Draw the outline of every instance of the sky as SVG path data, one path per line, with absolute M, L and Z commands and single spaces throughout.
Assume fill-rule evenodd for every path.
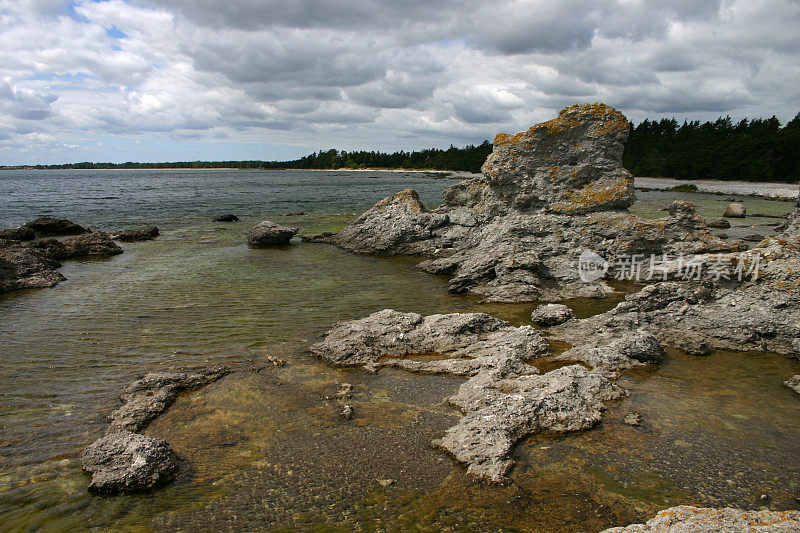
M 644 119 L 712 120 L 729 114 L 734 119 L 777 116 L 784 124 L 800 111 L 800 0 L 104 0 L 0 0 L 0 165 L 94 161 L 286 160 L 327 148 L 393 151 L 478 143 L 500 132 L 516 132 L 553 117 L 568 104 L 599 101 L 612 105 L 636 123 Z

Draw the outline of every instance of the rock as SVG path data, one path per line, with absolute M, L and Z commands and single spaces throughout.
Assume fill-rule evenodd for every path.
M 326 243 L 330 242 L 332 237 L 337 234 L 330 232 L 324 232 L 321 234 L 301 235 L 301 241 L 308 243 Z
M 404 313 L 387 309 L 372 314 L 363 319 L 340 323 L 328 331 L 324 339 L 310 347 L 311 352 L 337 366 L 395 367 L 418 372 L 445 372 L 462 375 L 470 375 L 487 365 L 509 368 L 520 367 L 525 359 L 534 358 L 547 352 L 549 346 L 540 333 L 530 326 L 512 327 L 506 322 L 482 313 L 432 315 L 425 317 L 415 313 Z M 413 360 L 409 356 L 439 352 L 445 356 L 440 360 Z
M 464 417 L 433 444 L 451 453 L 459 461 L 468 465 L 467 473 L 491 482 L 502 482 L 514 463 L 509 454 L 515 442 L 526 435 L 543 431 L 567 432 L 587 430 L 601 421 L 604 402 L 622 397 L 624 393 L 604 374 L 591 371 L 579 365 L 571 365 L 540 375 L 524 375 L 502 378 L 494 370 L 484 370 L 461 386 L 458 393 L 449 400 L 463 411 Z
M 132 242 L 150 240 L 154 239 L 159 236 L 159 229 L 154 226 L 150 227 L 142 227 L 134 229 L 117 232 L 111 235 L 111 239 L 123 242 Z
M 77 235 L 90 232 L 89 230 L 66 219 L 59 219 L 48 217 L 40 217 L 33 221 L 28 223 L 23 226 L 28 228 L 34 231 L 37 237 L 47 237 L 73 235 Z
M 6 241 L 0 240 L 0 294 L 23 289 L 51 287 L 65 279 L 63 275 L 55 271 L 62 264 L 52 255 L 44 252 L 21 244 L 15 241 Z
M 749 234 L 745 236 L 744 235 L 743 240 L 753 242 L 761 242 L 764 238 L 764 236 L 759 234 Z
M 795 211 L 789 214 L 786 220 L 776 228 L 776 232 L 785 234 L 788 236 L 793 236 L 795 237 L 800 236 L 800 190 L 795 205 Z
M 707 226 L 711 228 L 727 229 L 731 227 L 730 222 L 724 218 L 716 218 L 707 222 Z
M 637 412 L 631 412 L 624 417 L 623 422 L 624 423 L 631 426 L 638 426 L 641 424 L 642 420 L 641 414 Z
M 427 273 L 448 275 L 451 292 L 472 292 L 494 302 L 552 301 L 575 297 L 603 298 L 614 291 L 602 278 L 615 273 L 607 271 L 589 283 L 581 279 L 577 264 L 582 251 L 591 251 L 613 264 L 619 255 L 682 254 L 738 251 L 741 243 L 727 243 L 710 233 L 702 217 L 686 202 L 675 203 L 664 219 L 644 220 L 624 210 L 634 200 L 632 179 L 621 162 L 622 147 L 628 130 L 624 116 L 603 104 L 583 104 L 564 109 L 558 118 L 513 136 L 500 134 L 495 141 L 493 154 L 486 160 L 482 177 L 463 181 L 444 192 L 444 204 L 433 211 L 426 210 L 413 190 L 408 189 L 382 200 L 334 237 L 318 239 L 355 253 L 376 254 L 419 254 L 433 257 L 418 266 Z
M 341 413 L 341 417 L 345 420 L 351 420 L 353 415 L 353 408 L 349 405 L 344 405 L 343 409 Z
M 795 355 L 795 341 L 800 335 L 800 281 L 796 275 L 800 266 L 800 237 L 766 238 L 750 251 L 739 254 L 709 254 L 692 257 L 691 261 L 701 269 L 722 268 L 725 275 L 715 279 L 657 282 L 630 296 L 612 310 L 586 319 L 570 321 L 568 325 L 552 327 L 550 333 L 564 341 L 580 344 L 597 335 L 597 331 L 618 335 L 644 328 L 665 343 L 681 348 L 690 353 L 702 353 L 709 349 L 748 351 L 760 350 L 789 355 Z
M 212 219 L 216 222 L 234 222 L 239 221 L 239 219 L 236 215 L 230 214 L 225 214 L 223 215 L 216 216 Z
M 652 334 L 642 329 L 622 332 L 613 334 L 605 332 L 601 329 L 589 334 L 577 341 L 578 345 L 563 352 L 553 359 L 564 361 L 581 361 L 595 368 L 616 372 L 645 364 L 653 364 L 660 363 L 665 355 L 665 351 L 658 339 Z
M 97 232 L 89 234 L 66 238 L 61 241 L 65 248 L 63 254 L 62 259 L 70 259 L 92 257 L 106 257 L 123 253 L 123 251 L 111 238 L 107 233 Z
M 82 456 L 82 469 L 91 474 L 92 479 L 88 489 L 93 492 L 108 494 L 143 491 L 168 483 L 175 477 L 179 469 L 177 456 L 165 440 L 126 431 L 118 431 L 107 434 L 87 447 Z
M 263 221 L 254 227 L 248 235 L 248 242 L 250 246 L 259 246 L 282 245 L 289 244 L 292 237 L 297 233 L 298 229 L 293 227 L 280 225 L 270 221 Z
M 675 347 L 689 355 L 696 356 L 707 356 L 711 354 L 712 348 L 706 342 L 694 340 L 695 341 L 680 341 L 675 343 Z
M 11 228 L 0 231 L 0 240 L 23 241 L 28 241 L 34 239 L 36 235 L 35 231 L 31 228 L 24 226 L 17 228 Z
M 294 212 L 290 212 L 285 214 L 285 216 L 299 216 L 306 215 L 306 212 L 302 211 L 298 211 Z
M 722 217 L 731 218 L 746 218 L 746 209 L 744 204 L 734 202 L 729 204 L 724 213 Z
M 334 243 L 355 253 L 399 254 L 404 253 L 421 253 L 415 244 L 432 238 L 432 229 L 445 223 L 446 217 L 428 212 L 419 199 L 417 192 L 412 189 L 406 189 L 380 201 L 369 210 L 333 238 Z
M 537 307 L 531 316 L 531 320 L 538 325 L 545 327 L 558 325 L 568 321 L 575 316 L 573 310 L 567 306 L 562 304 L 547 304 Z
M 800 394 L 800 375 L 796 375 L 784 382 L 783 381 L 784 386 L 785 386 L 793 391 L 798 394 Z
M 620 164 L 623 148 L 629 132 L 629 124 L 626 118 L 614 109 L 602 104 L 579 104 L 564 108 L 556 119 L 533 126 L 527 131 L 514 135 L 498 134 L 495 139 L 493 152 L 487 159 L 482 168 L 486 183 L 500 194 L 500 198 L 514 208 L 541 207 L 558 214 L 573 214 L 629 207 L 635 200 L 632 177 Z
M 124 404 L 109 415 L 110 424 L 106 433 L 114 433 L 122 431 L 140 431 L 171 404 L 181 391 L 195 389 L 215 381 L 228 374 L 230 370 L 225 367 L 212 367 L 192 372 L 152 372 L 147 374 L 141 379 L 124 388 L 120 397 Z
M 374 369 L 389 366 L 417 372 L 438 372 L 470 376 L 449 401 L 463 412 L 463 418 L 434 444 L 467 465 L 469 474 L 491 482 L 501 482 L 514 463 L 509 454 L 515 442 L 529 434 L 541 431 L 577 431 L 591 427 L 600 421 L 606 401 L 622 397 L 626 393 L 612 382 L 616 375 L 602 369 L 590 370 L 580 365 L 569 365 L 539 376 L 537 369 L 526 362 L 548 353 L 548 342 L 531 326 L 513 327 L 502 321 L 482 313 L 435 315 L 426 317 L 413 313 L 402 313 L 387 309 L 358 320 L 338 324 L 327 333 L 322 341 L 310 347 L 310 351 L 337 366 L 363 366 Z M 642 357 L 644 342 L 620 342 L 619 347 Z M 414 359 L 417 354 L 427 356 L 424 360 Z M 437 354 L 441 359 L 430 359 Z
M 678 506 L 661 511 L 644 524 L 636 524 L 625 527 L 612 527 L 600 533 L 738 533 L 746 531 L 764 533 L 784 533 L 800 530 L 800 511 L 747 511 L 730 508 L 715 509 L 686 506 Z
M 725 240 L 729 238 L 729 236 L 727 233 L 723 232 L 717 232 L 716 235 L 719 238 Z

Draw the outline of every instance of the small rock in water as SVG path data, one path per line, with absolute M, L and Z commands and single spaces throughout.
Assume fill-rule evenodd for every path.
M 108 434 L 91 444 L 82 455 L 82 469 L 93 476 L 88 489 L 94 492 L 110 494 L 142 491 L 170 482 L 175 476 L 179 469 L 177 456 L 168 443 L 164 440 L 127 431 L 121 431 Z
M 573 310 L 567 306 L 562 304 L 548 304 L 539 306 L 532 314 L 530 319 L 538 325 L 545 327 L 563 324 L 575 316 Z
M 723 217 L 730 218 L 746 218 L 746 209 L 744 204 L 734 202 L 729 205 L 724 212 Z
M 637 412 L 632 412 L 625 416 L 623 420 L 624 423 L 631 426 L 638 426 L 641 424 L 642 420 L 641 414 Z
M 729 238 L 728 234 L 724 232 L 719 232 L 715 234 L 721 239 L 725 240 Z
M 239 219 L 236 215 L 230 214 L 225 214 L 223 215 L 216 216 L 212 219 L 216 222 L 234 222 L 239 221 Z
M 339 398 L 348 399 L 352 398 L 352 394 L 353 388 L 352 384 L 348 383 L 343 383 L 339 385 L 339 390 L 334 395 Z
M 744 235 L 743 240 L 744 240 L 752 242 L 761 242 L 764 238 L 765 237 L 759 234 L 750 234 L 745 236 Z
M 280 225 L 270 221 L 263 221 L 253 228 L 248 235 L 248 242 L 250 246 L 259 246 L 282 245 L 289 244 L 292 237 L 298 232 L 298 228 Z
M 345 405 L 341 413 L 341 417 L 346 420 L 348 420 L 352 419 L 353 413 L 353 408 L 349 405 Z
M 396 481 L 393 479 L 378 479 L 377 481 L 379 485 L 380 485 L 385 488 L 393 484 Z
M 303 211 L 299 211 L 295 212 L 290 212 L 285 214 L 285 216 L 300 216 L 305 215 L 307 214 Z
M 711 228 L 726 229 L 730 228 L 731 226 L 730 222 L 724 218 L 715 218 L 707 222 L 707 226 Z
M 159 236 L 159 229 L 154 226 L 150 227 L 142 227 L 134 229 L 117 232 L 111 235 L 111 239 L 123 242 L 132 242 L 150 240 L 154 239 Z

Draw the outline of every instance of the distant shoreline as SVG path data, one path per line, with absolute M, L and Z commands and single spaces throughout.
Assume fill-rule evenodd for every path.
M 673 187 L 681 185 L 694 185 L 698 189 L 692 193 L 738 196 L 744 196 L 783 201 L 795 201 L 798 197 L 798 184 L 771 182 L 754 182 L 707 180 L 692 180 L 668 178 L 634 177 L 634 183 L 635 189 L 643 191 L 666 191 Z

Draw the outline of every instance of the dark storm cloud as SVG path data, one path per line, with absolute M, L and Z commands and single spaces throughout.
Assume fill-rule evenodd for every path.
M 79 136 L 89 140 L 106 135 L 139 135 L 272 143 L 362 147 L 422 147 L 431 143 L 478 142 L 500 131 L 518 131 L 554 115 L 560 107 L 579 101 L 606 101 L 634 118 L 674 114 L 681 118 L 713 118 L 718 114 L 794 117 L 800 93 L 800 2 L 793 0 L 571 0 L 352 0 L 346 1 L 298 0 L 291 2 L 251 0 L 77 0 L 18 0 L 1 4 L 0 17 L 0 109 L 0 156 L 20 151 L 35 154 L 43 144 Z

